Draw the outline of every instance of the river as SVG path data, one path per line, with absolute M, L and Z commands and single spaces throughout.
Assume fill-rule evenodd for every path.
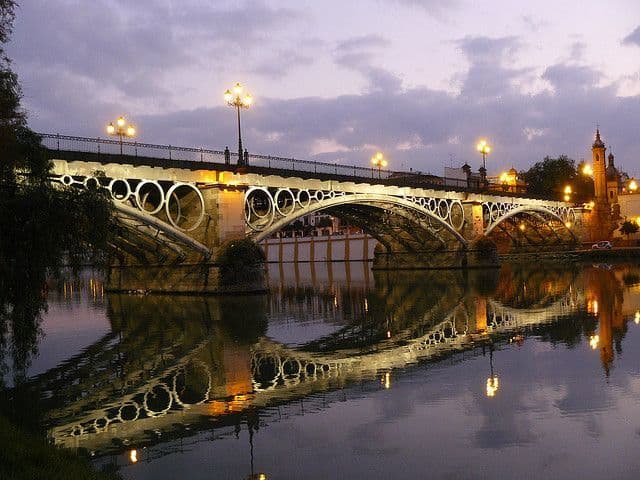
M 504 264 L 500 270 L 372 272 L 367 263 L 269 264 L 268 269 L 269 294 L 231 297 L 128 295 L 105 293 L 100 274 L 86 270 L 79 278 L 51 283 L 47 296 L 48 308 L 34 325 L 33 332 L 7 332 L 2 354 L 5 403 L 10 398 L 11 417 L 36 423 L 53 443 L 85 453 L 97 469 L 116 470 L 126 479 L 462 478 L 640 478 L 640 266 L 633 264 Z

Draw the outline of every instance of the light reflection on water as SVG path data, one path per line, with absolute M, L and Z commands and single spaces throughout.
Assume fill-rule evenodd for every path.
M 635 321 L 640 309 L 640 267 L 627 265 L 529 269 L 507 265 L 499 271 L 371 272 L 365 264 L 270 265 L 270 295 L 232 298 L 106 295 L 106 304 L 97 296 L 99 280 L 93 278 L 50 299 L 51 310 L 44 320 L 40 354 L 54 345 L 69 352 L 61 364 L 56 356 L 33 361 L 33 379 L 15 395 L 38 394 L 42 399 L 43 421 L 55 443 L 94 452 L 96 466 L 120 469 L 125 478 L 208 478 L 249 478 L 264 473 L 269 478 L 361 478 L 418 477 L 487 478 L 491 477 L 550 478 L 636 478 L 640 464 L 634 454 L 640 444 L 640 328 Z M 90 340 L 80 349 L 66 337 L 50 338 L 56 328 L 69 333 L 87 323 Z

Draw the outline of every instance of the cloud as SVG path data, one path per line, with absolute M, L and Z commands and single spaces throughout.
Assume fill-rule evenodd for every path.
M 348 39 L 340 42 L 336 47 L 334 51 L 334 60 L 336 64 L 344 68 L 355 71 L 362 75 L 367 80 L 369 91 L 375 91 L 394 92 L 402 89 L 402 80 L 395 74 L 385 69 L 374 64 L 374 53 L 376 50 L 388 47 L 391 43 L 386 39 L 379 35 L 368 35 Z
M 640 46 L 640 26 L 637 27 L 637 28 L 633 30 L 630 34 L 625 37 L 622 41 L 623 44 Z

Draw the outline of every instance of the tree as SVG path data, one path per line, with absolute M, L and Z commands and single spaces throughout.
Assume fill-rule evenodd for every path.
M 633 234 L 638 232 L 639 228 L 638 224 L 636 222 L 632 222 L 627 220 L 623 222 L 619 230 L 622 234 L 626 235 L 628 240 L 629 234 Z
M 48 276 L 58 275 L 66 264 L 76 269 L 91 256 L 92 260 L 104 260 L 112 230 L 112 203 L 98 190 L 85 191 L 51 184 L 49 177 L 51 164 L 39 136 L 28 128 L 26 114 L 20 105 L 21 92 L 17 76 L 11 69 L 11 63 L 5 53 L 4 46 L 10 37 L 16 4 L 14 0 L 0 0 L 0 390 L 2 381 L 3 359 L 9 352 L 13 358 L 14 370 L 20 378 L 15 378 L 14 383 L 20 383 L 30 363 L 31 356 L 36 353 L 41 312 L 46 308 L 46 280 Z M 12 332 L 10 346 L 5 342 L 8 330 Z

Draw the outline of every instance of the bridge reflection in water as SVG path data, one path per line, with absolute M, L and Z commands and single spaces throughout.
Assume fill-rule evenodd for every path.
M 521 341 L 532 332 L 544 340 L 573 344 L 590 338 L 592 347 L 600 351 L 603 368 L 608 373 L 629 320 L 640 321 L 632 305 L 625 306 L 623 292 L 631 285 L 640 285 L 640 270 L 629 267 L 618 269 L 598 267 L 531 270 L 508 265 L 499 270 L 408 272 L 371 272 L 366 264 L 271 265 L 269 275 L 272 290 L 269 295 L 233 297 L 147 296 L 108 295 L 108 314 L 112 331 L 78 355 L 30 381 L 25 387 L 40 396 L 50 437 L 59 445 L 85 448 L 98 455 L 130 451 L 137 461 L 137 448 L 205 429 L 219 428 L 237 432 L 242 423 L 257 429 L 260 417 L 275 421 L 289 405 L 303 410 L 317 410 L 345 396 L 345 386 L 370 384 L 389 389 L 396 374 L 416 363 L 451 358 L 456 361 L 500 347 L 501 342 Z M 499 384 L 493 370 L 487 382 L 487 395 L 498 394 Z M 309 318 L 314 319 L 315 335 L 304 336 Z M 277 407 L 278 415 L 262 413 Z

